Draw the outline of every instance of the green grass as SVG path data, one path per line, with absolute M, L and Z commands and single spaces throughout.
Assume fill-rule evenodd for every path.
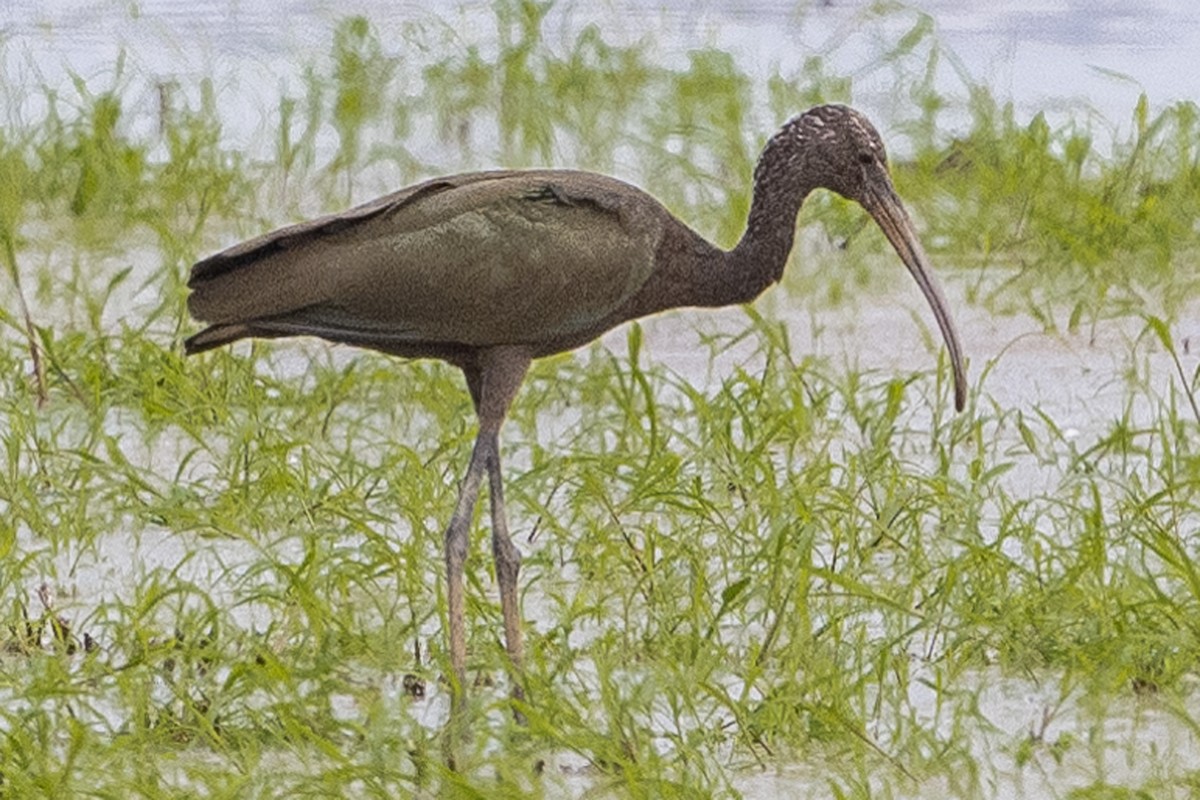
M 939 269 L 985 314 L 1021 314 L 1056 335 L 1120 331 L 1115 412 L 1100 405 L 1080 431 L 1052 405 L 1001 403 L 1007 342 L 973 355 L 971 407 L 953 415 L 946 369 L 872 370 L 796 351 L 781 317 L 798 305 L 819 315 L 872 302 L 897 265 L 858 208 L 822 194 L 805 207 L 801 257 L 771 300 L 682 337 L 710 377 L 685 376 L 654 350 L 655 326 L 631 326 L 614 350 L 596 346 L 536 364 L 503 431 L 513 532 L 523 553 L 530 725 L 511 723 L 483 512 L 472 541 L 467 597 L 474 732 L 457 776 L 442 766 L 440 728 L 446 705 L 441 537 L 475 433 L 469 400 L 454 369 L 309 344 L 246 344 L 185 361 L 184 277 L 190 262 L 221 244 L 434 172 L 553 163 L 633 176 L 716 241 L 734 242 L 749 204 L 749 173 L 760 143 L 783 118 L 818 100 L 854 100 L 853 80 L 829 73 L 824 54 L 758 88 L 725 53 L 697 50 L 677 69 L 657 63 L 652 31 L 636 46 L 613 46 L 596 27 L 554 46 L 542 37 L 545 4 L 498 2 L 494 37 L 466 42 L 444 22 L 420 17 L 396 48 L 366 19 L 345 19 L 329 32 L 331 55 L 308 68 L 304 96 L 281 96 L 268 130 L 249 151 L 228 145 L 220 91 L 209 81 L 165 90 L 156 134 L 129 133 L 130 67 L 118 64 L 108 85 L 0 86 L 10 121 L 0 134 L 0 298 L 0 797 L 755 796 L 754 782 L 779 773 L 793 792 L 836 797 L 984 796 L 1015 776 L 1049 775 L 1062 797 L 1191 796 L 1200 778 L 1174 750 L 1146 751 L 1137 731 L 1197 733 L 1194 692 L 1200 655 L 1200 573 L 1195 560 L 1200 481 L 1194 359 L 1172 331 L 1195 279 L 1198 179 L 1195 105 L 1137 106 L 1130 137 L 1100 149 L 1086 122 L 1020 121 L 985 88 L 964 79 L 962 98 L 937 94 L 930 73 L 948 61 L 929 19 L 900 10 L 874 12 L 911 17 L 910 34 L 872 68 L 893 72 L 915 109 L 885 120 L 899 189 L 917 216 Z M 1039 697 L 1029 725 L 1014 729 L 989 716 L 1003 686 Z M 47 101 L 40 117 L 21 119 L 15 110 L 31 95 Z M 433 130 L 446 145 L 431 156 L 417 144 Z M 965 111 L 969 123 L 952 135 L 942 121 Z

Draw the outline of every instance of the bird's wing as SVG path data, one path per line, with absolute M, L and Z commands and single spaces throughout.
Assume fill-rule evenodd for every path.
M 337 233 L 377 215 L 402 206 L 424 196 L 454 187 L 450 180 L 461 178 L 463 182 L 484 177 L 488 173 L 468 173 L 449 179 L 435 179 L 404 188 L 342 212 L 322 216 L 271 231 L 237 244 L 205 258 L 194 264 L 190 272 L 188 286 L 194 289 L 203 283 L 278 252 L 298 247 L 324 236 Z
M 588 329 L 620 306 L 649 278 L 667 212 L 644 192 L 610 177 L 567 171 L 485 172 L 448 177 L 417 185 L 340 214 L 285 228 L 236 246 L 198 263 L 192 270 L 190 308 L 195 317 L 220 325 L 272 319 L 320 335 L 332 331 L 406 341 L 452 342 L 471 346 L 544 342 Z

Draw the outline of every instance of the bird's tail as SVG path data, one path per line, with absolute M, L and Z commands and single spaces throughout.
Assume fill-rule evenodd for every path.
M 222 346 L 247 337 L 257 335 L 250 326 L 238 323 L 212 325 L 184 340 L 184 350 L 186 355 L 192 355 Z

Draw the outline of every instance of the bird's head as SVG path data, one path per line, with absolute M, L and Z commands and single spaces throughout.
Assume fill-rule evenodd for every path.
M 879 133 L 863 114 L 847 106 L 830 104 L 815 107 L 790 120 L 769 143 L 758 166 L 765 172 L 779 171 L 790 175 L 782 181 L 800 184 L 803 192 L 818 188 L 826 188 L 860 204 L 876 221 L 920 287 L 932 308 L 950 355 L 954 375 L 956 408 L 963 409 L 966 396 L 966 382 L 960 344 L 943 296 L 930 271 L 928 259 L 918 239 L 912 222 L 894 189 L 888 169 L 886 151 Z M 765 177 L 756 174 L 756 183 Z
M 791 156 L 799 161 L 795 166 L 802 169 L 806 180 L 812 188 L 825 188 L 862 204 L 876 186 L 891 187 L 885 147 L 877 130 L 863 114 L 847 106 L 832 104 L 815 107 L 790 120 L 779 133 L 778 137 Z

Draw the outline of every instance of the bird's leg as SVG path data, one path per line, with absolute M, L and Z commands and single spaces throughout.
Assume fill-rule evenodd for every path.
M 491 508 L 493 551 L 505 630 L 505 644 L 510 663 L 513 699 L 520 700 L 524 698 L 522 670 L 523 650 L 517 585 L 521 558 L 509 535 L 504 500 L 498 438 L 499 428 L 530 364 L 530 355 L 521 348 L 508 347 L 493 349 L 482 355 L 478 367 L 463 369 L 480 421 L 480 443 L 488 436 L 485 465 L 489 476 L 489 496 Z M 519 723 L 524 721 L 522 714 L 514 709 L 514 716 Z
M 481 480 L 489 458 L 487 451 L 494 445 L 495 437 L 488 437 L 482 429 L 476 439 L 467 472 L 460 489 L 458 499 L 446 531 L 444 540 L 447 575 L 447 596 L 450 650 L 452 670 L 451 716 L 461 713 L 466 687 L 466 657 L 464 571 L 469 542 L 469 530 Z
M 489 496 L 491 509 L 493 553 L 499 589 L 505 633 L 505 644 L 510 663 L 511 694 L 514 700 L 524 700 L 523 677 L 523 649 L 520 610 L 518 596 L 518 579 L 521 557 L 508 532 L 498 441 L 491 449 L 487 465 L 489 480 Z M 524 722 L 524 715 L 514 708 L 514 716 L 519 724 Z

